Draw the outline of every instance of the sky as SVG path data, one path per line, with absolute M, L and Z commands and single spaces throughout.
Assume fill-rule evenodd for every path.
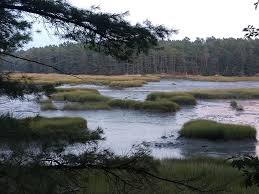
M 228 37 L 240 38 L 244 37 L 244 32 L 241 30 L 248 25 L 252 25 L 259 26 L 259 10 L 255 10 L 253 5 L 256 0 L 69 0 L 74 6 L 87 9 L 93 5 L 99 6 L 103 12 L 121 13 L 129 11 L 131 15 L 126 18 L 133 24 L 144 21 L 147 19 L 151 21 L 155 24 L 162 24 L 169 28 L 171 28 L 179 30 L 178 34 L 172 36 L 172 39 L 182 39 L 185 37 L 189 37 L 192 41 L 197 37 L 204 38 L 213 36 L 217 38 L 230 38 Z M 60 43 L 60 41 L 49 33 L 43 32 L 40 34 L 35 33 L 33 37 L 33 41 L 26 46 L 28 48 L 33 47 L 37 47 Z M 35 30 L 42 29 L 43 27 L 37 24 L 34 28 Z

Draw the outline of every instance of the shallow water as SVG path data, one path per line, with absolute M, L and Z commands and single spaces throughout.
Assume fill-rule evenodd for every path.
M 150 92 L 159 91 L 188 91 L 198 89 L 219 89 L 242 88 L 259 88 L 259 82 L 249 82 L 251 81 L 245 82 L 203 82 L 199 81 L 181 80 L 162 80 L 159 82 L 150 82 L 141 87 L 137 87 L 122 89 L 123 90 L 116 89 L 112 89 L 106 86 L 99 86 L 83 84 L 77 85 L 67 85 L 61 86 L 64 88 L 69 87 L 71 87 L 94 88 L 99 90 L 103 95 L 110 96 L 116 98 L 125 99 L 144 100 L 146 97 Z
M 248 142 L 244 141 L 236 142 L 216 142 L 196 140 L 186 140 L 178 138 L 178 132 L 184 123 L 190 120 L 199 118 L 216 120 L 221 122 L 249 124 L 259 129 L 259 100 L 244 100 L 239 102 L 244 106 L 245 111 L 241 112 L 234 111 L 229 105 L 230 100 L 203 101 L 199 101 L 197 106 L 191 107 L 183 107 L 178 113 L 150 113 L 139 111 L 122 110 L 100 111 L 47 111 L 41 112 L 39 106 L 33 101 L 31 95 L 27 101 L 12 100 L 6 101 L 4 97 L 0 98 L 0 112 L 5 112 L 10 111 L 15 116 L 21 117 L 34 116 L 38 114 L 49 117 L 58 116 L 79 116 L 87 119 L 89 128 L 94 129 L 99 126 L 104 129 L 106 139 L 100 146 L 110 148 L 118 154 L 127 154 L 133 144 L 139 144 L 143 142 L 150 146 L 153 156 L 160 158 L 167 158 L 172 157 L 177 158 L 195 155 L 224 156 L 230 156 L 238 154 L 254 154 L 259 151 L 259 145 L 254 142 Z M 153 91 L 176 91 L 198 89 L 234 88 L 251 87 L 259 87 L 259 82 L 243 82 L 227 83 L 205 82 L 198 82 L 178 80 L 171 81 L 167 80 L 162 80 L 164 81 L 151 83 L 139 88 L 130 88 L 122 90 L 115 90 L 102 86 L 89 86 L 98 89 L 104 95 L 111 96 L 117 98 L 126 98 L 144 100 L 147 94 Z M 75 87 L 90 87 L 87 85 L 76 85 Z M 62 87 L 69 87 L 67 85 Z

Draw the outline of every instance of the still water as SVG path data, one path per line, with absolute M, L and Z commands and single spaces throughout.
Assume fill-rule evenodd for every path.
M 145 144 L 149 145 L 153 155 L 158 158 L 176 158 L 201 155 L 214 156 L 231 156 L 241 154 L 254 154 L 259 153 L 259 145 L 255 142 L 238 141 L 236 142 L 215 142 L 199 140 L 187 140 L 179 138 L 178 133 L 184 123 L 190 120 L 199 118 L 215 120 L 220 122 L 248 124 L 254 126 L 259 130 L 259 100 L 243 100 L 239 102 L 246 108 L 243 112 L 238 112 L 230 108 L 229 104 L 230 100 L 198 101 L 197 106 L 182 107 L 182 109 L 176 113 L 150 113 L 139 111 L 122 110 L 76 111 L 40 111 L 39 105 L 33 101 L 34 96 L 28 96 L 26 100 L 8 100 L 4 97 L 0 97 L 0 113 L 11 112 L 14 116 L 23 117 L 39 115 L 48 117 L 61 116 L 78 116 L 87 119 L 89 128 L 93 129 L 100 127 L 104 129 L 106 140 L 101 143 L 101 147 L 110 148 L 118 154 L 124 154 L 128 153 L 132 146 L 145 142 Z M 259 82 L 204 82 L 180 80 L 161 80 L 163 81 L 150 83 L 138 88 L 128 88 L 123 90 L 113 89 L 103 86 L 83 85 L 65 85 L 61 87 L 77 87 L 96 88 L 104 95 L 122 99 L 126 99 L 144 100 L 149 93 L 155 91 L 184 91 L 196 89 L 212 89 L 235 88 L 250 88 L 259 87 Z

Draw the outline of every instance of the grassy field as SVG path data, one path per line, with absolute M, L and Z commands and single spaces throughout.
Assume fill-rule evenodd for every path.
M 230 82 L 247 81 L 259 81 L 259 76 L 222 76 L 218 75 L 212 76 L 192 75 L 168 75 L 164 74 L 162 75 L 158 75 L 162 78 L 169 79 L 182 79 L 196 81 L 203 81 L 220 82 Z
M 173 159 L 161 160 L 158 168 L 157 175 L 168 179 L 175 180 L 189 180 L 188 184 L 206 190 L 222 190 L 224 191 L 217 192 L 209 191 L 210 194 L 217 193 L 248 194 L 255 194 L 259 193 L 258 187 L 250 187 L 246 188 L 244 184 L 244 178 L 241 173 L 241 172 L 234 168 L 228 163 L 222 159 L 202 158 L 193 158 L 191 159 L 183 159 L 181 160 L 177 159 Z M 131 188 L 126 187 L 126 191 L 121 193 L 136 194 L 176 194 L 180 193 L 187 194 L 196 194 L 200 192 L 190 190 L 183 187 L 180 187 L 172 183 L 162 181 L 154 180 L 151 182 L 149 182 L 141 188 L 137 189 Z M 92 176 L 88 179 L 89 181 L 85 193 L 96 194 L 113 193 L 117 193 L 116 190 L 120 185 L 113 185 L 113 183 L 108 181 L 106 177 L 99 173 L 95 173 L 97 174 Z
M 149 75 L 127 75 L 115 76 L 93 75 L 79 75 L 73 76 L 62 74 L 44 74 L 24 73 L 15 73 L 11 75 L 11 79 L 19 81 L 20 80 L 25 76 L 28 80 L 32 81 L 37 84 L 84 84 L 107 85 L 107 86 L 119 88 L 134 87 L 139 87 L 148 82 L 153 82 L 160 81 L 160 77 L 159 76 Z
M 155 100 L 163 98 L 168 99 L 174 98 L 177 96 L 189 96 L 189 99 L 193 97 L 197 99 L 259 99 L 259 89 L 253 88 L 244 88 L 242 89 L 225 89 L 205 90 L 196 90 L 184 92 L 154 92 L 150 94 L 147 96 L 147 100 L 151 100 L 155 101 Z
M 236 140 L 247 139 L 251 139 L 255 140 L 256 138 L 256 129 L 250 126 L 245 125 L 227 124 L 219 123 L 214 121 L 206 120 L 195 120 L 185 123 L 180 132 L 181 137 L 194 138 L 199 138 L 213 140 Z
M 64 140 L 70 142 L 84 142 L 94 135 L 96 135 L 87 130 L 87 122 L 85 119 L 77 117 L 60 117 L 48 118 L 40 117 L 21 119 L 16 119 L 9 116 L 0 116 L 0 124 L 1 128 L 0 133 L 1 138 L 6 139 L 10 141 L 14 141 L 37 140 L 49 140 L 51 139 L 56 141 L 60 140 Z

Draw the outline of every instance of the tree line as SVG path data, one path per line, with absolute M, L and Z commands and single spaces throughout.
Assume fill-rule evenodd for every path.
M 24 51 L 18 51 L 16 55 L 51 65 L 65 73 L 80 74 L 103 74 L 107 75 L 120 74 L 156 74 L 160 73 L 179 74 L 223 75 L 226 76 L 250 76 L 259 73 L 259 40 L 226 38 L 228 39 L 219 39 L 212 37 L 204 39 L 198 38 L 193 42 L 188 37 L 181 40 L 160 41 L 157 47 L 151 50 L 146 54 L 143 53 L 126 61 L 120 61 L 110 56 L 85 48 L 80 44 L 66 43 L 39 48 L 34 48 Z M 37 73 L 52 73 L 56 71 L 51 68 L 42 66 L 17 59 L 8 59 L 8 61 L 0 61 L 0 69 L 8 71 L 30 72 Z

